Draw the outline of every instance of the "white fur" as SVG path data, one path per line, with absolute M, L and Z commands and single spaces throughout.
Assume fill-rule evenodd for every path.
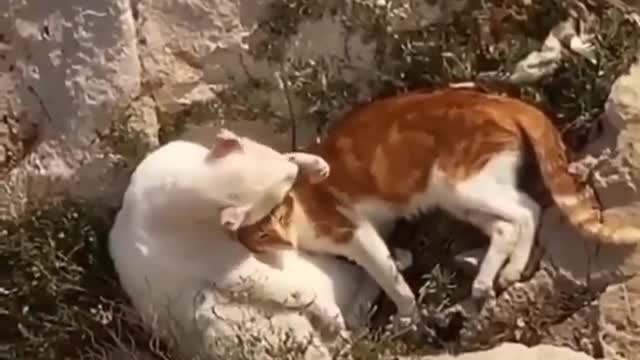
M 323 316 L 351 316 L 347 319 L 355 323 L 360 320 L 353 311 L 377 295 L 377 288 L 359 268 L 330 256 L 313 256 L 289 252 L 281 253 L 282 271 L 256 260 L 240 243 L 231 240 L 216 219 L 220 205 L 242 205 L 257 201 L 268 191 L 279 193 L 289 189 L 298 168 L 271 149 L 244 140 L 248 150 L 215 163 L 205 161 L 208 150 L 200 145 L 179 141 L 167 144 L 148 155 L 135 170 L 110 234 L 109 249 L 122 286 L 145 321 L 163 335 L 176 334 L 180 349 L 190 356 L 198 352 L 213 354 L 222 335 L 255 335 L 269 342 L 277 341 L 282 332 L 293 330 L 294 338 L 302 339 L 317 333 L 307 316 L 280 304 L 284 300 L 294 303 L 312 303 L 311 310 Z M 254 280 L 259 288 L 245 301 L 233 300 L 226 292 L 218 290 L 243 285 L 246 279 Z M 250 318 L 255 320 L 251 323 L 242 322 Z

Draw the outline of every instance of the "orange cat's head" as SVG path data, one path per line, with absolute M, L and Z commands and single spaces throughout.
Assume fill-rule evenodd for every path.
M 294 208 L 294 199 L 291 194 L 287 194 L 282 202 L 273 209 L 267 216 L 252 224 L 243 226 L 237 229 L 236 233 L 238 239 L 246 248 L 255 253 L 262 253 L 279 250 L 295 248 L 297 244 L 294 229 L 291 225 Z

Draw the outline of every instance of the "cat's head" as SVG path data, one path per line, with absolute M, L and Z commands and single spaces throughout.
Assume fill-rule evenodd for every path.
M 271 211 L 268 215 L 254 223 L 249 225 L 243 226 L 237 229 L 236 233 L 238 241 L 253 253 L 264 253 L 286 249 L 291 249 L 296 247 L 296 238 L 295 229 L 291 226 L 295 203 L 291 194 L 287 194 L 284 200 Z
M 211 171 L 209 184 L 210 190 L 222 206 L 220 214 L 220 222 L 223 227 L 233 232 L 244 224 L 250 224 L 266 216 L 276 205 L 280 204 L 293 185 L 298 175 L 298 166 L 285 156 L 271 148 L 245 137 L 240 136 L 226 129 L 219 131 L 212 143 L 206 160 Z

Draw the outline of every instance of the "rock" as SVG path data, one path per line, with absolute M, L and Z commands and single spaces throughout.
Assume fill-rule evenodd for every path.
M 633 360 L 640 359 L 638 352 L 640 347 L 640 277 L 637 275 L 624 283 L 611 286 L 602 296 L 600 300 L 601 326 L 600 334 L 604 347 L 604 355 L 609 359 L 624 359 Z
M 600 299 L 601 327 L 600 335 L 603 343 L 605 357 L 613 359 L 640 359 L 640 300 L 640 246 L 619 265 L 619 270 L 627 275 L 627 279 L 609 287 Z M 632 67 L 628 74 L 618 79 L 614 85 L 606 106 L 609 133 L 593 146 L 599 149 L 606 143 L 617 149 L 619 153 L 614 160 L 614 167 L 628 166 L 631 176 L 630 183 L 636 186 L 640 183 L 640 149 L 637 145 L 640 140 L 640 62 Z M 638 198 L 637 192 L 628 184 L 620 182 L 598 189 L 599 195 L 611 206 L 616 207 L 608 212 L 609 220 L 614 223 L 623 223 L 640 224 L 640 201 L 629 201 Z
M 607 147 L 617 150 L 610 166 L 603 171 L 628 168 L 630 176 L 627 181 L 618 181 L 612 184 L 597 187 L 598 195 L 608 209 L 605 213 L 605 220 L 612 224 L 640 224 L 640 203 L 637 192 L 631 187 L 640 185 L 640 149 L 636 145 L 640 139 L 640 63 L 636 63 L 627 74 L 619 78 L 614 84 L 606 106 L 605 133 L 587 148 L 587 152 L 596 153 Z M 640 304 L 637 299 L 640 298 L 640 246 L 632 247 L 602 247 L 596 256 L 591 257 L 592 272 L 597 282 L 598 274 L 605 274 L 610 285 L 599 300 L 600 326 L 600 338 L 602 342 L 605 356 L 612 359 L 640 359 L 640 312 Z
M 442 355 L 422 357 L 400 358 L 398 359 L 443 360 L 486 360 L 509 359 L 532 360 L 591 360 L 595 358 L 582 353 L 565 348 L 547 345 L 541 345 L 530 347 L 516 343 L 503 343 L 490 350 L 465 353 L 456 356 L 452 355 Z
M 72 184 L 77 170 L 104 154 L 90 145 L 96 138 L 95 134 L 109 126 L 112 118 L 140 89 L 140 65 L 136 48 L 135 28 L 128 0 L 115 0 L 86 4 L 80 1 L 68 1 L 63 5 L 44 2 L 30 2 L 11 0 L 0 3 L 0 26 L 3 46 L 2 67 L 11 69 L 10 82 L 2 81 L 3 91 L 11 91 L 13 104 L 11 111 L 22 116 L 20 126 L 34 141 L 32 148 L 22 155 L 22 161 L 10 170 L 6 177 L 10 196 L 9 213 L 20 214 L 28 203 L 35 204 L 39 198 L 51 198 Z
M 281 62 L 268 60 L 259 51 L 267 40 L 277 44 L 273 48 L 296 61 L 308 61 L 313 58 L 344 59 L 346 33 L 336 19 L 327 18 L 316 21 L 301 21 L 291 34 L 293 39 L 282 43 L 259 28 L 259 22 L 265 20 L 271 5 L 270 1 L 253 2 L 234 0 L 218 1 L 214 3 L 200 0 L 177 3 L 173 1 L 140 1 L 137 5 L 140 51 L 144 73 L 143 80 L 155 100 L 158 111 L 162 113 L 162 126 L 173 126 L 183 111 L 199 104 L 224 106 L 225 100 L 218 95 L 239 96 L 241 100 L 234 104 L 241 114 L 237 116 L 219 115 L 209 111 L 191 116 L 185 137 L 191 139 L 194 133 L 198 133 L 196 138 L 204 140 L 215 130 L 223 126 L 261 141 L 280 150 L 290 149 L 291 139 L 282 131 L 289 127 L 290 105 L 295 117 L 300 117 L 306 109 L 294 93 L 285 94 L 280 75 L 284 70 Z M 297 123 L 297 145 L 305 144 L 315 136 L 315 127 L 310 121 Z M 349 38 L 353 59 L 372 59 L 373 48 L 359 47 L 354 38 Z M 258 113 L 256 121 L 245 121 L 251 116 L 249 108 L 268 108 L 269 112 Z M 246 85 L 251 80 L 265 83 L 259 90 Z M 371 63 L 364 63 L 362 69 L 371 69 Z M 284 18 L 277 21 L 296 21 Z M 319 34 L 323 39 L 317 42 Z

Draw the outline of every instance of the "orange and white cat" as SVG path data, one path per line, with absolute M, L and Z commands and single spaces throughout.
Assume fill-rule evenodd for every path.
M 636 228 L 610 228 L 602 223 L 600 206 L 591 188 L 575 179 L 568 171 L 568 155 L 559 133 L 546 115 L 535 107 L 522 101 L 469 88 L 452 87 L 430 92 L 413 92 L 381 99 L 354 108 L 332 127 L 321 141 L 309 146 L 306 154 L 292 154 L 291 159 L 301 167 L 316 168 L 319 173 L 331 172 L 324 181 L 300 182 L 269 216 L 255 224 L 238 230 L 238 239 L 254 252 L 286 248 L 298 248 L 314 252 L 338 254 L 349 258 L 364 267 L 396 304 L 400 318 L 415 316 L 416 306 L 415 296 L 395 266 L 383 237 L 395 220 L 402 217 L 411 218 L 436 206 L 459 218 L 474 224 L 487 233 L 491 241 L 472 286 L 473 297 L 483 298 L 492 293 L 495 278 L 503 287 L 519 280 L 530 256 L 540 214 L 540 205 L 518 187 L 521 168 L 531 162 L 537 165 L 544 184 L 554 201 L 574 225 L 603 242 L 632 243 L 640 241 L 640 230 Z M 318 163 L 317 155 L 326 160 L 325 164 Z

